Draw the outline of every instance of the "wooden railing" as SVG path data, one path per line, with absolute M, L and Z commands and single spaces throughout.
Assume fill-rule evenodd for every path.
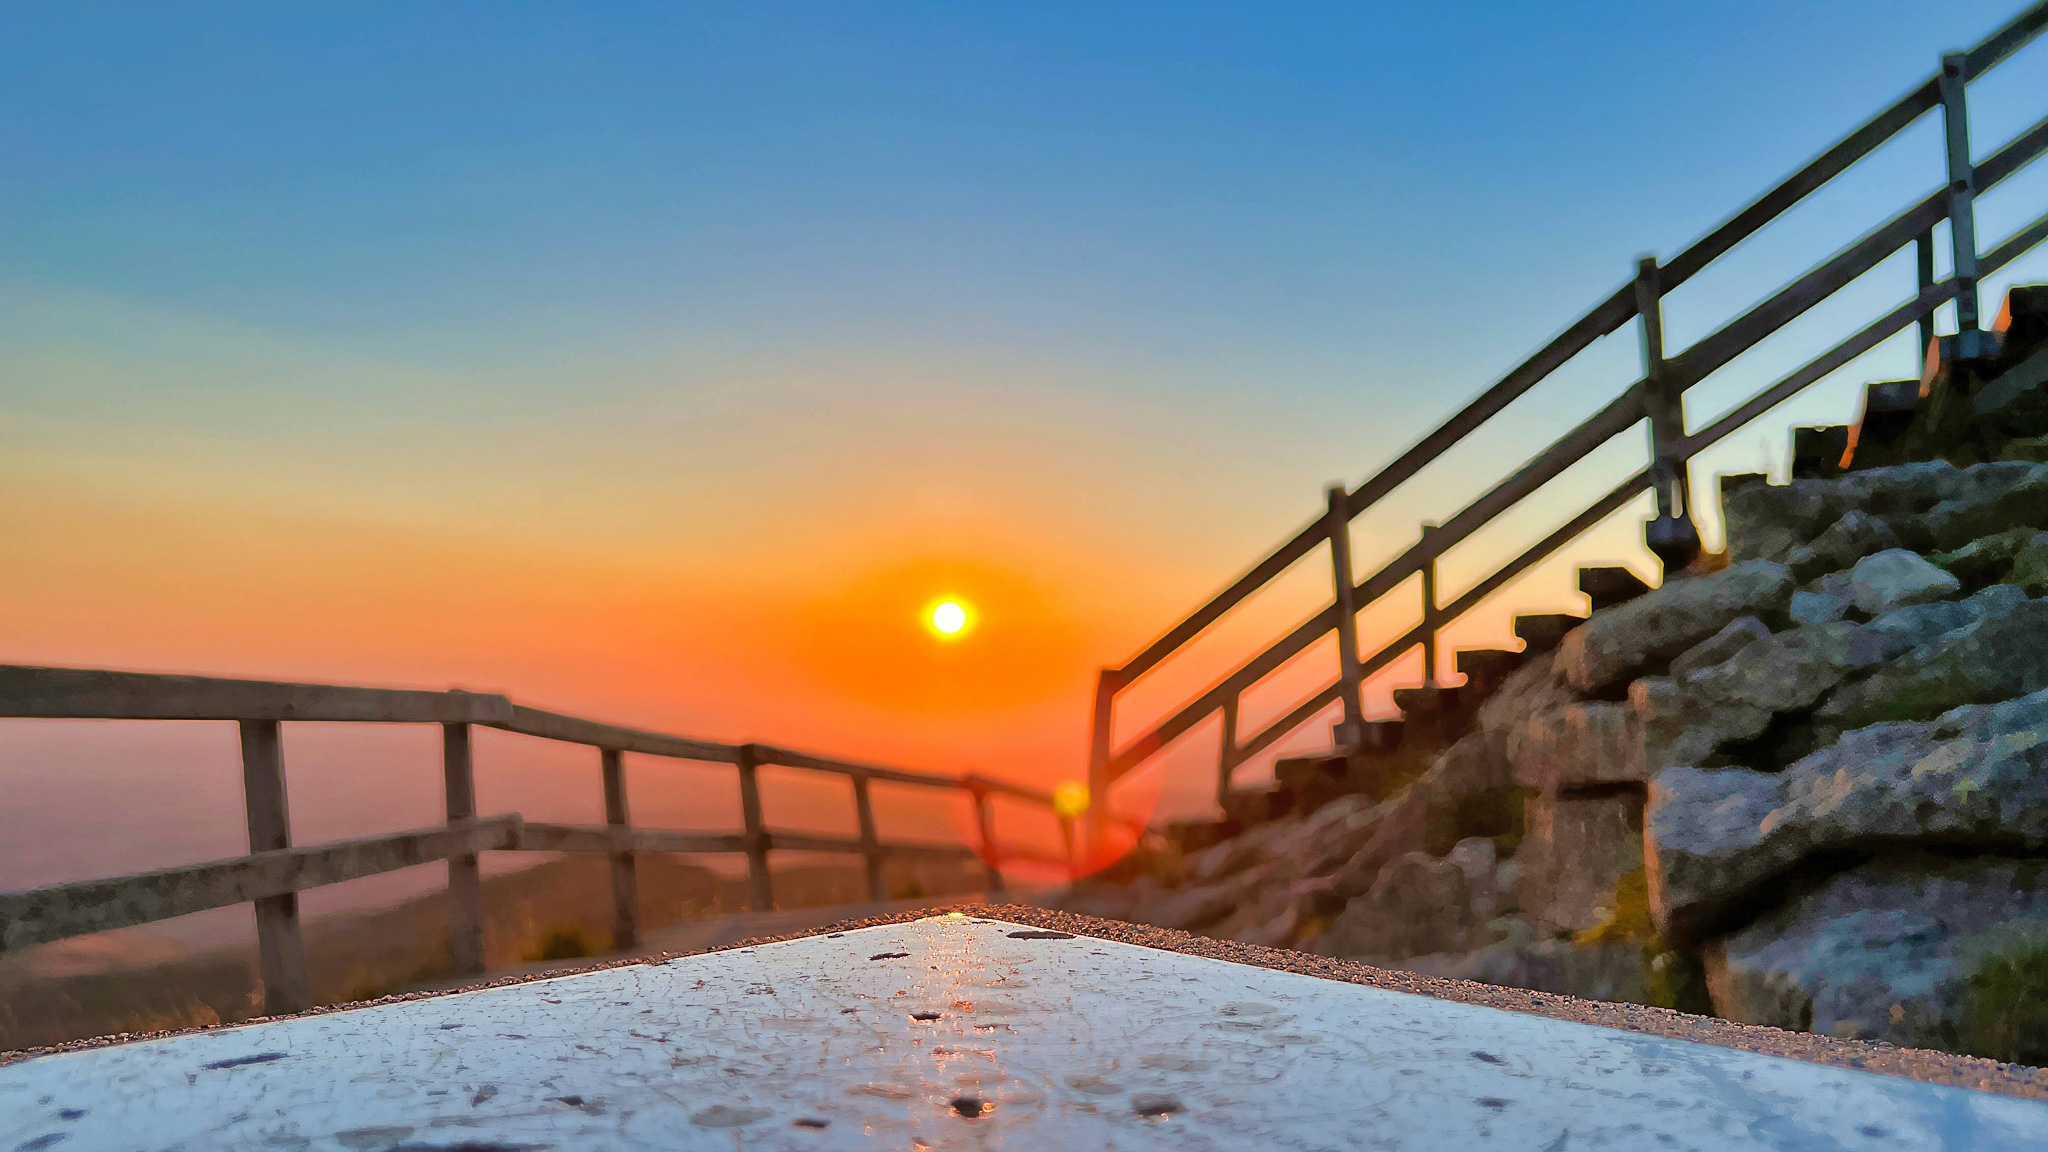
M 2048 118 L 2038 122 L 1979 163 L 1971 162 L 1965 98 L 1967 86 L 2048 28 L 2048 1 L 2032 5 L 1973 49 L 1942 56 L 1941 70 L 1668 262 L 1641 259 L 1634 277 L 1391 463 L 1356 488 L 1331 487 L 1325 511 L 1235 581 L 1124 664 L 1099 673 L 1092 714 L 1089 785 L 1095 814 L 1107 812 L 1109 791 L 1121 778 L 1213 715 L 1222 716 L 1216 795 L 1226 797 L 1234 769 L 1338 702 L 1345 716 L 1338 737 L 1356 739 L 1362 716 L 1360 682 L 1415 648 L 1423 649 L 1425 684 L 1437 682 L 1437 633 L 1510 581 L 1646 491 L 1655 492 L 1659 511 L 1650 533 L 1677 551 L 1698 540 L 1692 524 L 1687 462 L 1702 450 L 1916 322 L 1923 350 L 1934 339 L 1933 313 L 1952 299 L 1957 305 L 1959 356 L 1979 352 L 1978 281 L 2048 237 L 2047 214 L 1980 254 L 1975 241 L 1973 200 L 2048 148 Z M 1943 115 L 1947 177 L 1942 186 L 1676 356 L 1667 356 L 1662 336 L 1661 299 L 1923 115 L 1938 108 Z M 1349 524 L 1599 339 L 1633 320 L 1641 320 L 1643 375 L 1628 389 L 1442 524 L 1425 526 L 1416 544 L 1361 581 L 1352 580 Z M 1333 565 L 1333 602 L 1119 748 L 1111 736 L 1118 695 L 1325 542 Z M 1917 246 L 1917 294 L 1790 374 L 1696 431 L 1686 431 L 1684 392 L 1909 244 Z M 1549 535 L 1449 602 L 1438 603 L 1435 566 L 1442 556 L 1609 440 L 1647 420 L 1651 461 Z M 1338 677 L 1277 721 L 1240 738 L 1239 703 L 1242 694 L 1334 629 L 1338 635 Z M 1418 574 L 1423 586 L 1422 622 L 1368 655 L 1359 655 L 1355 613 Z M 1953 275 L 1933 280 L 1934 228 L 1948 222 Z
M 861 855 L 872 900 L 887 900 L 882 867 L 888 858 L 981 859 L 992 891 L 1003 889 L 1002 863 L 1021 860 L 1066 867 L 1074 849 L 1071 819 L 1055 810 L 1067 850 L 1065 858 L 997 845 L 991 800 L 1000 795 L 1053 809 L 1052 795 L 977 775 L 943 777 L 835 759 L 757 743 L 722 744 L 610 725 L 517 705 L 502 695 L 365 688 L 91 670 L 0 665 L 0 718 L 234 721 L 239 725 L 250 852 L 247 856 L 138 874 L 0 894 L 0 954 L 67 937 L 126 927 L 238 903 L 254 903 L 265 1010 L 273 1015 L 311 1005 L 295 893 L 433 861 L 448 861 L 451 962 L 457 974 L 483 971 L 483 911 L 478 854 L 485 851 L 597 852 L 610 855 L 615 949 L 632 949 L 638 941 L 636 853 L 743 853 L 747 858 L 752 907 L 758 912 L 774 907 L 769 852 L 779 850 Z M 286 721 L 440 724 L 447 823 L 443 826 L 303 847 L 291 844 L 280 726 Z M 606 823 L 598 828 L 536 823 L 516 815 L 477 816 L 471 733 L 476 725 L 599 749 Z M 639 829 L 630 823 L 622 759 L 625 752 L 736 766 L 744 827 L 736 834 Z M 844 776 L 852 782 L 859 835 L 850 839 L 771 830 L 764 818 L 757 770 L 772 765 Z M 878 836 L 869 787 L 874 781 L 965 792 L 973 802 L 980 848 L 886 843 Z

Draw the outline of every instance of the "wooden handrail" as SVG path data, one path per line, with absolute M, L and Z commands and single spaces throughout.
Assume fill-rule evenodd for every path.
M 1427 584 L 1437 558 L 1643 416 L 1653 383 L 1661 397 L 1678 395 L 1912 242 L 1924 246 L 1933 226 L 1951 214 L 1952 189 L 1944 185 L 1672 358 L 1651 349 L 1656 375 L 1646 377 L 1353 589 L 1357 604 L 1370 603 L 1420 572 Z M 1226 713 L 1225 772 L 1341 698 L 1353 710 L 1356 688 L 1325 687 L 1276 723 L 1238 744 L 1235 708 L 1241 694 L 1337 626 L 1340 609 L 1334 602 L 1228 673 L 1158 723 L 1115 749 L 1109 735 L 1116 695 L 1319 545 L 1335 537 L 1330 516 L 1309 522 L 1272 553 L 1126 663 L 1103 672 L 1095 706 L 1091 784 L 1102 790 L 1216 712 Z M 1644 314 L 1641 282 L 1617 290 L 1341 500 L 1347 520 L 1369 509 L 1593 342 L 1641 315 L 1652 330 L 1656 316 Z M 1942 74 L 1937 72 L 1659 267 L 1648 298 L 1655 302 L 1931 110 L 1945 107 Z M 1675 466 L 1682 482 L 1684 460 L 1967 290 L 1924 274 L 1922 292 L 1696 433 L 1688 434 L 1668 415 L 1658 465 L 1625 482 L 1532 550 L 1546 556 L 1651 485 L 1654 468 Z M 2030 6 L 1966 53 L 1944 58 L 1951 71 L 1960 59 L 1963 83 L 1980 77 L 2048 28 L 2048 0 Z M 1981 194 L 2048 149 L 2048 119 L 2041 120 L 1965 173 L 1965 195 Z M 1395 651 L 1433 642 L 1436 628 L 1460 615 L 1532 561 L 1525 555 L 1447 606 L 1425 605 L 1424 623 L 1388 646 Z M 1980 276 L 2048 237 L 2048 225 L 2038 220 L 1977 261 Z M 1949 119 L 1960 116 L 1960 99 L 1950 92 Z

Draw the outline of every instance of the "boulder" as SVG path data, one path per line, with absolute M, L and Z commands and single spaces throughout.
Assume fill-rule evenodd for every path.
M 1960 592 L 1960 582 L 1955 576 L 1908 550 L 1892 548 L 1867 556 L 1854 565 L 1846 590 L 1846 598 L 1866 616 L 1875 616 L 1903 607 L 1946 599 Z
M 1651 979 L 1643 948 L 1633 944 L 1579 945 L 1546 932 L 1544 927 L 1521 917 L 1503 917 L 1486 926 L 1488 933 L 1506 937 L 1468 952 L 1436 954 L 1407 958 L 1400 967 L 1425 974 L 1614 1002 L 1649 1004 Z
M 1954 496 L 1945 499 L 1911 521 L 1900 525 L 1901 538 L 1945 550 L 1958 549 L 1977 539 L 2019 527 L 2048 528 L 2048 465 L 2013 461 L 1982 464 L 1966 470 L 1966 482 Z
M 1255 868 L 1235 875 L 1218 883 L 1188 889 L 1159 901 L 1149 907 L 1139 907 L 1133 911 L 1143 921 L 1160 927 L 1196 931 L 1215 925 L 1236 913 L 1251 895 L 1268 879 L 1263 868 Z
M 1493 840 L 1474 837 L 1460 841 L 1445 858 L 1465 872 L 1471 903 L 1472 922 L 1481 923 L 1494 918 L 1498 897 L 1496 886 L 1500 861 Z
M 1769 887 L 1804 862 L 1885 847 L 1968 844 L 1982 851 L 2034 851 L 2048 845 L 2048 692 L 2001 703 L 1959 708 L 1934 721 L 1887 723 L 1859 729 L 1777 773 L 1738 769 L 1666 768 L 1650 782 L 1645 845 L 1650 910 L 1660 929 L 1674 940 L 1698 940 L 1743 917 Z
M 1965 602 L 1984 613 L 1970 622 L 1941 633 L 1893 659 L 1867 677 L 1832 694 L 1814 713 L 1815 726 L 1826 738 L 1843 731 L 1889 720 L 1927 720 L 1957 706 L 2005 700 L 2048 687 L 2048 600 L 2028 600 L 2012 585 L 1995 585 Z M 1929 617 L 1938 624 L 1945 618 Z
M 1810 543 L 1794 547 L 1784 560 L 1796 581 L 1804 583 L 1827 573 L 1849 568 L 1865 557 L 1883 551 L 1900 547 L 1901 542 L 1895 530 L 1882 518 L 1859 509 L 1851 509 Z
M 1645 674 L 1662 671 L 1670 661 L 1744 616 L 1782 617 L 1794 590 L 1794 580 L 1783 564 L 1759 560 L 1733 566 L 1712 574 L 1675 579 L 1627 603 L 1596 614 L 1565 637 L 1554 659 L 1567 684 L 1580 693 L 1593 694 Z
M 1350 901 L 1319 945 L 1326 954 L 1342 957 L 1388 960 L 1435 952 L 1464 951 L 1475 928 L 1470 888 L 1466 872 L 1451 860 L 1413 851 L 1391 862 L 1368 893 Z
M 1914 605 L 1893 610 L 1863 625 L 1842 621 L 1802 626 L 1745 643 L 1720 664 L 1697 668 L 1683 658 L 1672 663 L 1685 674 L 1675 678 L 1648 678 L 1631 686 L 1630 704 L 1643 726 L 1644 761 L 1647 773 L 1674 766 L 1706 766 L 1728 746 L 1756 739 L 1767 732 L 1775 716 L 1812 711 L 1825 694 L 1940 637 L 1980 621 L 2002 617 L 2024 601 L 2024 595 L 2010 585 L 1996 585 L 1962 601 Z M 1771 765 L 1787 762 L 1832 739 L 1844 726 L 1828 713 L 1817 718 L 1811 731 L 1794 740 L 1789 732 L 1772 748 L 1748 753 L 1771 756 Z M 1909 660 L 1883 673 L 1896 676 L 1903 667 L 1918 667 Z
M 1957 577 L 1966 588 L 1980 588 L 1988 584 L 2004 581 L 2019 550 L 2038 534 L 2037 530 L 2029 527 L 2019 527 L 1978 539 L 1958 549 L 1929 557 L 1930 561 L 1944 568 Z
M 1641 721 L 1626 703 L 1581 702 L 1557 706 L 1532 715 L 1507 742 L 1516 784 L 1554 794 L 1565 788 L 1646 781 Z
M 1728 493 L 1723 504 L 1731 557 L 1737 561 L 1786 559 L 1799 546 L 1813 543 L 1852 509 L 1883 518 L 1897 532 L 1900 518 L 1913 516 L 1964 493 L 1971 485 L 1965 472 L 1942 460 L 1863 470 L 1835 478 L 1797 480 L 1785 485 L 1747 484 Z
M 1741 1022 L 2037 1063 L 2048 1056 L 2048 1035 L 2041 1032 L 2041 1005 L 2010 1002 L 2048 992 L 2037 986 L 2001 996 L 1995 966 L 2016 956 L 2048 957 L 2048 868 L 2042 861 L 1987 857 L 1959 859 L 1911 855 L 1878 860 L 1836 875 L 1705 949 L 1707 985 L 1717 1014 Z
M 1617 884 L 1625 874 L 1643 867 L 1642 794 L 1625 791 L 1593 796 L 1539 796 L 1527 800 L 1526 831 L 1515 856 L 1521 868 L 1515 898 L 1517 907 L 1567 931 L 1582 931 L 1609 921 L 1614 910 Z
M 1732 621 L 1712 636 L 1671 660 L 1669 674 L 1675 678 L 1684 677 L 1695 671 L 1723 663 L 1749 644 L 1771 636 L 1771 629 L 1755 616 L 1743 616 Z
M 1843 596 L 1825 592 L 1815 592 L 1802 590 L 1794 593 L 1790 604 L 1789 615 L 1795 625 L 1830 623 L 1844 618 L 1853 606 L 1850 600 Z
M 2039 595 L 2048 591 L 2048 533 L 2038 533 L 2028 538 L 2015 554 L 2006 580 L 2031 595 Z

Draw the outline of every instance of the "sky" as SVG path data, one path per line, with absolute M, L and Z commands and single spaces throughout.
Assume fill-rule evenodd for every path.
M 1094 670 L 1120 663 L 1319 511 L 1324 484 L 1362 480 L 1628 277 L 1639 253 L 1672 254 L 2013 14 L 2014 0 L 1497 4 L 1420 5 L 294 4 L 7 6 L 0 24 L 0 660 L 503 692 L 533 705 L 711 739 L 756 739 L 942 772 L 973 770 L 1044 785 L 1082 775 Z M 238 852 L 233 745 L 214 726 L 1 724 L 0 889 Z M 1940 183 L 1938 128 L 1928 119 L 1666 302 L 1674 351 Z M 1354 528 L 1361 575 L 1624 388 L 1639 371 L 1633 328 L 1603 342 Z M 431 740 L 311 731 L 288 742 L 299 840 L 425 824 L 438 817 Z M 1321 604 L 1329 579 L 1316 557 L 1132 694 L 1118 721 L 1126 737 Z M 1911 256 L 1896 258 L 1689 397 L 1696 426 L 1911 292 Z M 1896 340 L 1708 453 L 1694 472 L 1782 470 L 1786 426 L 1851 419 L 1863 381 L 1914 374 L 1915 351 Z M 1634 433 L 1445 562 L 1446 595 L 1473 582 L 1643 461 Z M 485 756 L 484 809 L 594 819 L 595 767 L 511 744 Z M 2047 112 L 2048 50 L 2036 46 L 1971 88 L 1979 155 Z M 1445 648 L 1499 642 L 1513 611 L 1574 609 L 1569 563 L 1541 567 L 1453 630 Z M 696 827 L 730 820 L 729 782 L 638 766 L 635 804 Z M 1190 744 L 1133 786 L 1134 805 L 1192 811 L 1213 788 L 1213 752 Z M 1986 246 L 2035 216 L 2048 181 L 2026 172 L 1981 201 Z M 1327 644 L 1246 704 L 1277 716 L 1327 673 Z M 1634 507 L 1573 553 L 1657 569 L 1639 547 Z M 844 821 L 843 796 L 790 780 L 782 823 Z M 941 595 L 974 605 L 975 630 L 941 645 L 919 617 Z M 1400 632 L 1417 612 L 1412 592 L 1361 617 L 1369 644 Z M 1991 282 L 2048 278 L 2036 255 Z

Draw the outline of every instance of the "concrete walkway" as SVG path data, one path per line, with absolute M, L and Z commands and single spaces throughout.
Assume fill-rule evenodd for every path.
M 1472 1149 L 2037 1149 L 2048 1145 L 2048 1103 L 1498 1009 L 981 917 L 943 915 L 748 948 L 27 1060 L 0 1070 L 0 1149 L 250 1148 L 275 1149 L 983 1149 Z

